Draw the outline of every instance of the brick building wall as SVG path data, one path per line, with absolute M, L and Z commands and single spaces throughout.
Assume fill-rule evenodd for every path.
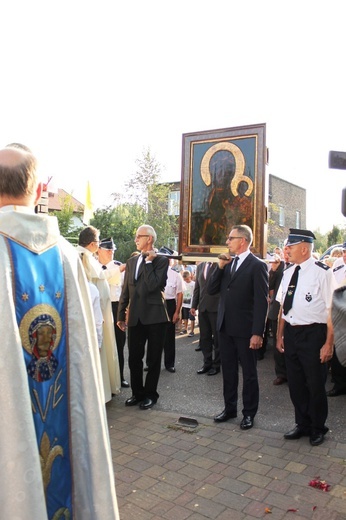
M 269 194 L 268 219 L 269 223 L 268 228 L 268 242 L 273 245 L 277 245 L 282 246 L 284 240 L 287 236 L 289 232 L 289 228 L 297 228 L 306 229 L 306 189 L 298 186 L 273 175 L 269 175 Z

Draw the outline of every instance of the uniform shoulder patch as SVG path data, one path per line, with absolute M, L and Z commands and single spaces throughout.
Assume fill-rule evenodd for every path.
M 345 264 L 342 264 L 338 266 L 334 268 L 333 267 L 333 272 L 337 272 L 339 269 L 343 268 Z
M 329 266 L 324 263 L 320 261 L 316 261 L 315 264 L 320 267 L 326 270 L 329 270 L 330 268 Z

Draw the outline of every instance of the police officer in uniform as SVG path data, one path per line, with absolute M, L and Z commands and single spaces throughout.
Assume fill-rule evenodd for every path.
M 289 258 L 293 265 L 284 271 L 282 282 L 282 300 L 281 316 L 279 323 L 276 347 L 280 353 L 284 351 L 290 396 L 295 409 L 296 426 L 284 435 L 285 439 L 293 440 L 305 436 L 310 436 L 310 445 L 315 446 L 322 444 L 328 429 L 325 425 L 328 413 L 328 406 L 325 385 L 327 369 L 326 362 L 331 360 L 333 352 L 333 333 L 329 313 L 333 292 L 336 286 L 332 271 L 327 265 L 315 260 L 312 256 L 314 234 L 309 230 L 290 229 L 287 244 L 289 248 Z

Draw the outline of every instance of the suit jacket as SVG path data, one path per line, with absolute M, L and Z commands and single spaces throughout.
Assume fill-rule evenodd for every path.
M 219 294 L 211 295 L 208 292 L 207 288 L 209 279 L 210 279 L 213 272 L 218 269 L 218 263 L 212 263 L 207 272 L 207 279 L 204 278 L 204 271 L 206 262 L 201 262 L 197 267 L 196 272 L 194 294 L 193 292 L 192 308 L 196 309 L 198 308 L 199 312 L 209 311 L 210 312 L 217 312 L 218 308 L 219 300 Z
M 208 291 L 211 295 L 220 292 L 220 297 L 217 321 L 217 329 L 221 330 L 222 327 L 228 335 L 236 337 L 250 337 L 253 335 L 263 336 L 265 328 L 268 308 L 268 271 L 265 263 L 250 253 L 241 264 L 231 279 L 230 272 L 231 264 L 227 265 L 224 269 L 217 268 L 213 273 L 208 283 Z
M 139 319 L 142 324 L 147 325 L 165 322 L 169 321 L 164 295 L 164 290 L 167 278 L 168 260 L 165 256 L 158 256 L 150 263 L 146 264 L 144 258 L 139 269 L 137 280 L 135 278 L 138 255 L 127 260 L 125 274 L 124 282 L 119 302 L 118 313 L 118 321 L 127 321 L 127 326 L 135 326 Z M 126 317 L 126 309 L 128 310 Z

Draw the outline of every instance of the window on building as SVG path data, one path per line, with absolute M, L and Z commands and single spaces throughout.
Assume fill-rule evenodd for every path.
M 180 211 L 180 191 L 170 191 L 168 197 L 168 214 L 171 215 L 179 215 Z
M 279 226 L 284 227 L 285 225 L 285 216 L 284 207 L 280 206 L 279 209 Z
M 300 211 L 296 211 L 296 220 L 295 227 L 298 229 L 300 229 L 301 225 L 300 223 L 301 221 L 300 215 Z

